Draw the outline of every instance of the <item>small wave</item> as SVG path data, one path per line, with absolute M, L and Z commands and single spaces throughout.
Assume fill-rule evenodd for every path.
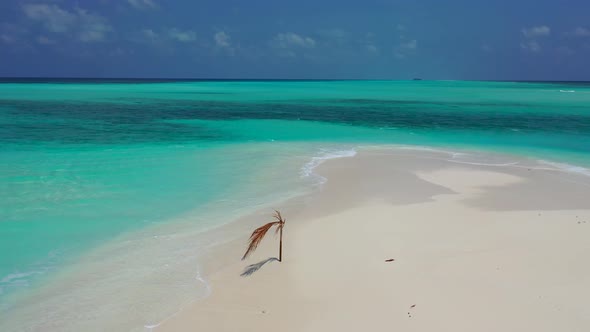
M 35 275 L 39 275 L 44 273 L 46 271 L 42 270 L 38 270 L 40 271 L 33 271 L 21 273 L 15 273 L 9 274 L 0 279 L 0 285 L 5 284 L 11 285 L 14 284 L 20 284 L 27 283 L 29 282 L 29 278 Z
M 339 158 L 353 157 L 357 154 L 356 150 L 352 149 L 347 150 L 323 150 L 319 155 L 314 157 L 301 168 L 301 177 L 306 178 L 310 177 L 315 176 L 314 169 L 327 160 Z M 324 183 L 326 178 L 320 177 L 320 183 Z
M 590 177 L 590 169 L 583 167 L 569 164 L 565 163 L 561 163 L 544 160 L 538 160 L 537 162 L 540 164 L 550 166 L 554 168 L 548 168 L 551 170 L 564 171 L 564 172 L 580 174 Z
M 38 271 L 22 272 L 13 273 L 6 275 L 0 279 L 0 296 L 10 292 L 12 289 L 26 287 L 30 285 L 30 281 L 34 276 L 43 274 L 47 271 L 43 270 Z M 0 311 L 4 310 L 8 306 L 4 303 L 0 303 Z
M 201 283 L 205 286 L 205 293 L 202 297 L 192 299 L 181 305 L 177 311 L 157 323 L 144 324 L 144 329 L 148 331 L 152 331 L 154 329 L 158 327 L 184 310 L 185 307 L 198 300 L 207 297 L 211 294 L 212 290 L 208 281 L 202 276 L 200 272 L 197 272 L 195 279 Z
M 454 163 L 471 165 L 482 166 L 496 166 L 500 167 L 511 166 L 516 166 L 521 163 L 518 161 L 507 160 L 495 162 L 491 160 L 487 162 L 481 160 L 484 159 L 489 159 L 493 156 L 492 154 L 484 153 L 462 152 L 444 149 L 427 147 L 428 146 L 398 146 L 393 149 L 420 151 L 438 153 L 446 155 L 435 159 L 443 160 Z
M 460 152 L 425 146 L 412 146 L 400 145 L 392 147 L 392 149 L 403 150 L 409 150 L 431 152 L 447 154 L 448 157 L 439 158 L 453 163 L 480 166 L 507 167 L 547 170 L 551 170 L 569 173 L 579 174 L 590 177 L 590 168 L 564 163 L 555 162 L 539 159 L 521 159 L 515 160 L 507 155 L 496 155 L 492 153 L 482 152 Z M 535 162 L 536 166 L 527 164 L 526 160 Z M 383 147 L 375 146 L 380 149 Z
M 422 146 L 394 146 L 393 149 L 406 150 L 420 151 L 437 152 L 442 152 L 447 153 L 449 152 L 445 150 L 428 147 Z
M 205 286 L 205 295 L 204 293 L 203 297 L 206 297 L 210 295 L 212 290 L 211 291 L 211 287 L 208 281 L 202 276 L 200 272 L 197 272 L 197 274 L 195 277 L 196 281 L 197 280 Z
M 454 157 L 457 156 L 467 155 L 466 153 L 462 152 L 458 152 L 440 148 L 436 148 L 432 147 L 416 145 L 417 146 L 397 145 L 399 146 L 394 146 L 391 148 L 398 150 L 422 151 L 437 153 L 446 154 Z
M 577 91 L 573 90 L 559 90 L 559 92 L 564 93 L 574 93 Z
M 468 161 L 464 161 L 452 159 L 450 159 L 447 161 L 454 163 L 470 165 L 481 166 L 503 167 L 511 166 L 515 166 L 519 164 L 519 162 L 496 163 L 475 162 Z
M 16 273 L 10 274 L 1 279 L 0 278 L 0 283 L 9 283 L 13 281 L 14 280 L 19 280 L 25 278 L 34 274 L 33 272 L 28 272 L 30 273 Z

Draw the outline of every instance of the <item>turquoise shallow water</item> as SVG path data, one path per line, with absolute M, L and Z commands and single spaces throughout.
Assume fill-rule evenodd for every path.
M 0 309 L 9 310 L 13 305 L 10 295 L 34 289 L 95 249 L 126 234 L 140 231 L 148 227 L 192 218 L 195 227 L 208 228 L 224 220 L 213 216 L 263 204 L 271 200 L 301 193 L 312 183 L 304 166 L 315 156 L 348 151 L 359 145 L 395 144 L 481 150 L 508 153 L 581 166 L 572 170 L 585 172 L 590 163 L 590 84 L 555 83 L 389 81 L 279 81 L 83 82 L 6 82 L 0 84 L 0 253 Z

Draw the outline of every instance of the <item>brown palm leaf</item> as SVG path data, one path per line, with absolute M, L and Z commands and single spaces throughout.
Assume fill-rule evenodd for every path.
M 249 239 L 249 244 L 247 250 L 242 258 L 242 261 L 257 248 L 268 231 L 268 230 L 274 226 L 279 224 L 281 222 L 270 222 L 254 230 Z
M 276 222 L 278 225 L 275 231 L 275 235 L 279 233 L 283 228 L 286 220 L 284 220 L 281 214 L 278 210 L 275 210 L 275 214 L 273 216 L 276 220 Z
M 254 252 L 265 236 L 270 229 L 274 226 L 278 226 L 275 234 L 279 232 L 284 226 L 284 221 L 279 211 L 275 211 L 274 217 L 277 221 L 270 222 L 254 230 L 249 239 L 249 244 L 247 250 L 242 258 L 242 261 L 249 256 L 253 252 Z

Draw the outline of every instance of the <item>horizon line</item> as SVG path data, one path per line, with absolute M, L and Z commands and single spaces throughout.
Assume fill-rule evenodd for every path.
M 0 81 L 7 80 L 77 80 L 114 81 L 120 80 L 121 81 L 417 81 L 441 81 L 486 82 L 516 82 L 514 83 L 525 82 L 554 83 L 590 83 L 590 81 L 584 80 L 538 80 L 516 79 L 436 79 L 427 79 L 419 78 L 405 79 L 383 78 L 181 78 L 159 77 L 84 77 L 68 76 L 64 77 L 34 76 L 0 76 Z

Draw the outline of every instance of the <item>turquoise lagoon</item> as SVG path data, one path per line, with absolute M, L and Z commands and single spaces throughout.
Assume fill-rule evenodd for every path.
M 561 82 L 363 81 L 211 81 L 5 80 L 0 83 L 0 289 L 0 317 L 18 313 L 25 298 L 40 305 L 74 301 L 75 295 L 52 298 L 42 287 L 83 269 L 94 271 L 113 266 L 127 271 L 86 293 L 80 285 L 78 297 L 109 293 L 112 283 L 129 284 L 161 274 L 174 275 L 175 265 L 166 263 L 179 257 L 191 257 L 208 246 L 176 238 L 168 244 L 149 244 L 159 236 L 147 230 L 178 224 L 187 232 L 201 232 L 232 221 L 236 216 L 309 191 L 322 180 L 313 175 L 312 168 L 324 159 L 349 156 L 362 146 L 388 146 L 421 147 L 468 152 L 472 161 L 485 162 L 485 156 L 471 151 L 502 152 L 504 161 L 523 157 L 548 161 L 547 166 L 590 174 L 590 84 Z M 163 306 L 144 305 L 146 324 L 157 322 L 164 314 L 164 305 L 174 309 L 181 303 L 204 295 L 209 291 L 198 270 L 198 262 L 186 258 L 195 267 L 166 280 L 170 292 L 155 297 Z M 162 300 L 175 294 L 180 298 L 175 303 Z M 136 258 L 151 254 L 149 261 Z

